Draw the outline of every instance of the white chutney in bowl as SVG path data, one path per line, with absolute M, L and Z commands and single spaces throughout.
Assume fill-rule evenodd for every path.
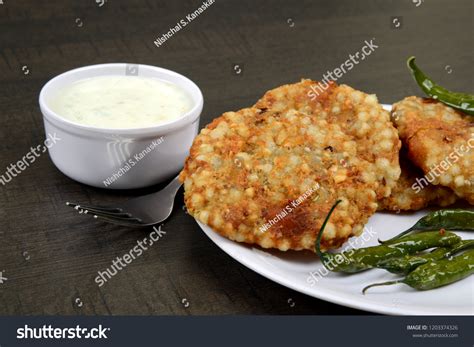
M 46 134 L 54 135 L 59 139 L 56 144 L 49 149 L 50 157 L 59 170 L 71 178 L 82 183 L 101 188 L 120 189 L 140 188 L 156 184 L 176 175 L 183 165 L 199 126 L 199 120 L 203 105 L 203 96 L 197 85 L 187 78 L 175 72 L 161 68 L 147 65 L 117 63 L 87 66 L 66 72 L 50 80 L 41 90 L 39 100 L 40 106 L 43 116 Z

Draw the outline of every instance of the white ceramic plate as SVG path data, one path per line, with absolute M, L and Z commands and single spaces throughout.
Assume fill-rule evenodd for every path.
M 361 292 L 362 288 L 371 283 L 388 281 L 399 277 L 382 270 L 372 270 L 350 275 L 331 273 L 327 274 L 317 256 L 308 252 L 282 252 L 275 250 L 267 250 L 231 241 L 219 235 L 206 225 L 198 222 L 203 231 L 225 252 L 245 266 L 275 282 L 302 293 L 334 303 L 362 310 L 386 314 L 405 315 L 474 315 L 474 280 L 473 276 L 448 286 L 428 291 L 417 291 L 403 284 L 373 288 L 364 296 Z M 376 213 L 370 220 L 361 236 L 351 239 L 355 248 L 377 245 L 377 238 L 386 239 L 410 227 L 429 210 L 425 210 L 409 214 L 383 213 Z M 461 232 L 457 234 L 466 239 L 474 237 L 474 233 Z
M 363 295 L 361 293 L 362 288 L 371 283 L 388 281 L 399 277 L 382 270 L 372 270 L 350 275 L 344 275 L 333 272 L 321 277 L 315 273 L 327 274 L 316 255 L 304 252 L 282 252 L 275 250 L 267 250 L 231 241 L 219 235 L 206 225 L 197 222 L 211 240 L 215 242 L 222 250 L 238 261 L 252 270 L 280 284 L 297 291 L 314 297 L 338 304 L 367 311 L 387 314 L 404 315 L 474 315 L 474 280 L 472 276 L 456 283 L 429 291 L 417 291 L 403 284 L 383 287 L 373 288 Z M 369 221 L 363 235 L 368 241 L 364 242 L 362 236 L 355 248 L 377 245 L 377 238 L 386 239 L 413 225 L 417 220 L 428 211 L 423 211 L 408 215 L 400 215 L 384 213 L 377 213 Z M 456 233 L 465 239 L 474 237 L 466 232 Z M 369 230 L 377 234 L 371 237 Z M 359 238 L 352 238 L 353 242 Z

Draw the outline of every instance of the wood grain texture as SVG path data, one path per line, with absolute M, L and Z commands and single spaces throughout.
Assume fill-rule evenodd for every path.
M 373 54 L 339 80 L 365 92 L 376 93 L 382 102 L 391 103 L 405 96 L 420 93 L 405 67 L 407 56 L 416 55 L 419 63 L 432 77 L 453 90 L 472 91 L 472 1 L 425 1 L 418 7 L 411 1 L 340 1 L 218 0 L 204 13 L 159 48 L 152 43 L 180 19 L 200 5 L 200 1 L 151 1 L 109 0 L 101 7 L 94 1 L 48 1 L 4 0 L 0 8 L 0 173 L 44 140 L 42 119 L 37 100 L 41 86 L 53 76 L 76 67 L 105 62 L 134 62 L 161 66 L 180 72 L 194 80 L 202 89 L 206 101 L 201 121 L 203 126 L 225 111 L 238 109 L 253 104 L 267 89 L 305 77 L 320 79 L 323 73 L 338 66 L 371 39 L 379 46 Z M 167 233 L 158 243 L 100 288 L 93 282 L 97 272 L 109 266 L 114 258 L 127 252 L 152 230 L 131 230 L 98 223 L 75 213 L 65 206 L 65 201 L 77 201 L 95 204 L 116 202 L 160 188 L 129 192 L 111 192 L 78 184 L 60 173 L 45 154 L 8 184 L 0 186 L 0 269 L 8 280 L 0 286 L 0 314 L 12 315 L 63 314 L 131 314 L 135 315 L 158 314 L 359 314 L 363 312 L 335 305 L 300 294 L 270 281 L 242 266 L 216 247 L 182 209 L 182 196 L 178 196 L 176 210 L 163 228 Z M 402 28 L 391 28 L 391 17 L 402 16 Z M 232 68 L 235 63 L 243 66 L 243 74 L 236 75 Z

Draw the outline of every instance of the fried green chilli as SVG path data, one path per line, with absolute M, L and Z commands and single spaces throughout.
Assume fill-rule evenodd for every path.
M 450 284 L 461 280 L 473 274 L 474 274 L 474 249 L 470 249 L 452 258 L 448 258 L 434 262 L 429 262 L 416 268 L 403 279 L 398 280 L 372 284 L 365 287 L 362 291 L 363 295 L 370 288 L 374 287 L 404 283 L 417 290 L 429 290 Z
M 428 249 L 436 247 L 451 247 L 460 242 L 461 238 L 455 234 L 445 231 L 435 231 L 427 232 L 406 236 L 392 242 L 390 244 L 350 250 L 339 253 L 334 253 L 322 252 L 320 248 L 321 239 L 328 220 L 340 201 L 338 200 L 331 208 L 322 225 L 316 241 L 315 249 L 323 264 L 329 271 L 339 272 L 354 273 L 376 267 L 387 259 L 400 257 L 415 254 Z
M 395 274 L 407 275 L 408 274 L 419 266 L 423 265 L 429 262 L 436 261 L 447 258 L 465 249 L 474 247 L 474 240 L 464 240 L 459 243 L 450 248 L 451 247 L 443 247 L 437 248 L 432 251 L 431 252 L 419 255 L 410 255 L 398 258 L 393 258 L 380 262 L 377 267 L 388 271 Z
M 463 112 L 469 115 L 474 115 L 474 95 L 465 93 L 460 93 L 452 92 L 444 88 L 437 84 L 431 79 L 423 73 L 415 63 L 415 57 L 413 56 L 407 60 L 407 65 L 411 72 L 415 80 L 420 87 L 428 96 L 445 104 L 455 109 Z
M 390 239 L 383 241 L 378 240 L 382 244 L 390 243 L 414 231 L 438 230 L 442 229 L 447 230 L 474 231 L 474 211 L 459 209 L 444 209 L 442 210 L 434 211 L 421 218 L 417 223 L 408 229 Z

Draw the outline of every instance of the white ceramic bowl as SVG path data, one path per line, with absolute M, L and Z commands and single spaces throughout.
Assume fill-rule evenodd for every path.
M 121 189 L 140 188 L 156 184 L 176 174 L 182 167 L 194 138 L 198 132 L 200 115 L 203 107 L 203 96 L 197 85 L 184 76 L 169 70 L 153 66 L 137 64 L 114 63 L 87 66 L 68 71 L 55 77 L 45 84 L 40 93 L 39 102 L 43 117 L 46 135 L 60 139 L 49 148 L 50 157 L 59 170 L 69 177 L 84 184 L 102 188 Z M 194 106 L 189 112 L 176 120 L 145 128 L 121 129 L 102 128 L 78 124 L 70 121 L 53 112 L 48 105 L 50 101 L 62 87 L 82 79 L 107 75 L 131 75 L 156 78 L 173 83 L 186 91 L 193 101 Z M 150 146 L 155 148 L 147 150 Z

